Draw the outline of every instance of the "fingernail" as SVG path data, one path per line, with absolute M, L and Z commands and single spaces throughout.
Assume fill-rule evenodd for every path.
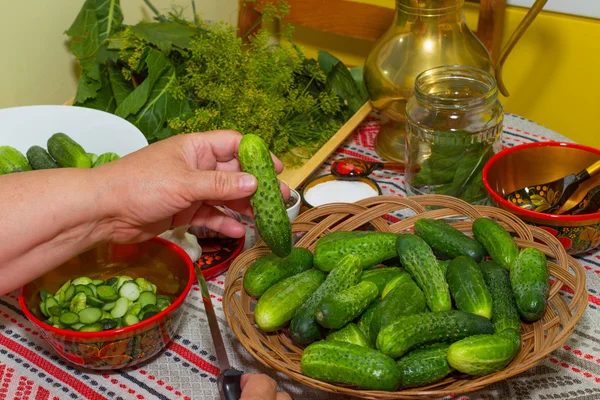
M 257 181 L 255 177 L 253 175 L 249 174 L 243 174 L 240 179 L 240 184 L 239 182 L 240 190 L 244 191 L 253 192 L 255 189 L 257 185 Z

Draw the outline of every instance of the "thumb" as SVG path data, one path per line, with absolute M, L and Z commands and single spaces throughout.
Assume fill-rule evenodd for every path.
M 191 181 L 187 189 L 191 191 L 194 201 L 212 200 L 229 201 L 249 197 L 255 192 L 258 184 L 256 178 L 250 174 L 239 172 L 215 171 L 195 171 L 191 176 Z

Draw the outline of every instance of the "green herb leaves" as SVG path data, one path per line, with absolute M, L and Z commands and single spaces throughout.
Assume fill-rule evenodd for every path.
M 413 178 L 411 184 L 415 186 L 435 186 L 436 193 L 460 198 L 468 202 L 474 202 L 484 199 L 486 195 L 482 180 L 482 171 L 485 164 L 493 154 L 492 145 L 487 143 L 470 143 L 473 134 L 469 132 L 459 131 L 455 132 L 436 132 L 436 141 L 430 145 L 431 154 L 421 165 L 420 171 Z

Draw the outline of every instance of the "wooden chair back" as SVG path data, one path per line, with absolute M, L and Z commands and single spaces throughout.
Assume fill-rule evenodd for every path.
M 395 14 L 393 9 L 351 1 L 339 0 L 287 0 L 291 8 L 290 14 L 284 19 L 288 22 L 317 30 L 362 40 L 375 41 L 381 37 L 391 25 Z M 477 29 L 475 33 L 490 53 L 494 61 L 500 54 L 506 4 L 506 0 L 466 0 L 475 3 L 480 3 L 480 9 Z M 258 0 L 252 3 L 244 4 L 244 0 L 240 0 L 240 7 L 238 24 L 240 35 L 251 34 L 260 27 L 261 11 L 268 0 Z

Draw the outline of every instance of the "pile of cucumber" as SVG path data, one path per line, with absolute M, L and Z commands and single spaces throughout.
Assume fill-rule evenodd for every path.
M 156 295 L 157 286 L 151 282 L 143 278 L 134 279 L 125 275 L 112 277 L 106 280 L 81 277 L 65 282 L 54 295 L 44 289 L 40 293 L 41 301 L 39 305 L 41 313 L 48 319 L 44 322 L 57 328 L 73 330 L 84 332 L 95 332 L 120 328 L 136 324 L 157 314 L 171 305 L 170 296 Z
M 86 153 L 83 147 L 66 134 L 62 133 L 56 133 L 49 138 L 47 142 L 47 150 L 41 146 L 35 145 L 29 148 L 25 156 L 15 148 L 8 146 L 0 146 L 0 175 L 18 172 L 47 169 L 60 168 L 90 168 L 102 165 L 120 158 L 117 154 L 110 152 L 104 153 L 99 156 L 92 153 Z
M 519 249 L 512 236 L 497 222 L 484 217 L 473 222 L 473 237 L 468 236 L 443 221 L 423 218 L 415 222 L 414 233 L 398 234 L 368 231 L 335 232 L 322 237 L 316 243 L 314 253 L 302 248 L 293 248 L 282 257 L 275 253 L 257 259 L 244 274 L 243 285 L 246 292 L 257 300 L 254 315 L 256 326 L 266 333 L 285 329 L 294 342 L 305 347 L 301 361 L 301 370 L 306 376 L 326 382 L 352 385 L 359 388 L 388 391 L 431 384 L 455 372 L 478 376 L 489 374 L 505 368 L 518 354 L 521 344 L 521 320 L 529 323 L 539 320 L 545 312 L 549 294 L 549 271 L 545 254 L 536 248 Z

